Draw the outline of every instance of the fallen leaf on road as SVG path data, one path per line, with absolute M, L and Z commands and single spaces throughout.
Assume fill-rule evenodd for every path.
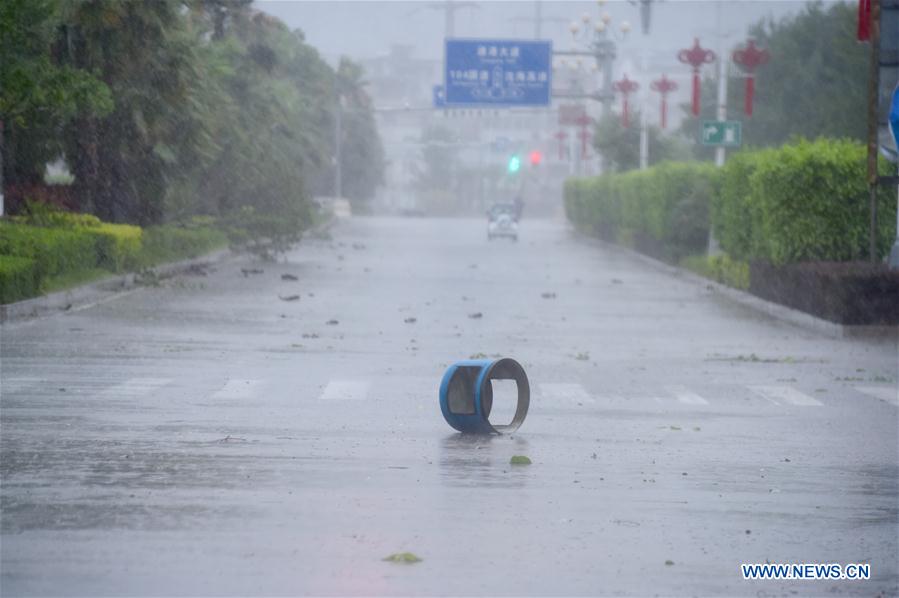
M 308 339 L 314 339 L 319 338 L 319 335 L 315 333 L 303 333 L 301 338 Z
M 610 281 L 614 284 L 623 284 L 623 280 L 616 278 L 614 278 Z
M 478 352 L 478 353 L 471 354 L 468 359 L 483 359 L 488 358 L 486 354 L 482 352 Z
M 405 318 L 404 321 L 405 323 L 410 324 L 417 322 L 417 318 L 413 317 L 407 317 L 409 318 Z
M 528 465 L 532 464 L 531 460 L 527 456 L 518 455 L 511 457 L 510 462 L 511 465 Z
M 300 299 L 300 296 L 298 295 L 280 296 L 279 294 L 279 298 L 283 301 L 296 301 Z
M 362 243 L 353 243 L 351 247 L 355 250 L 364 250 L 366 249 L 366 245 Z
M 555 299 L 556 297 L 556 293 L 554 292 L 545 292 L 541 294 L 541 297 L 545 299 Z
M 471 319 L 479 319 L 483 317 L 483 314 L 480 312 L 473 312 L 475 313 L 471 313 L 467 316 Z
M 589 353 L 587 352 L 579 352 L 573 357 L 577 360 L 582 361 L 586 361 L 590 359 Z
M 339 323 L 339 321 L 335 319 L 332 319 L 328 321 L 325 323 L 328 325 L 338 325 Z
M 252 268 L 241 268 L 241 273 L 246 277 L 252 274 L 260 274 L 264 273 L 264 269 Z
M 298 277 L 294 275 L 285 273 L 281 275 L 281 279 L 283 280 L 296 281 L 298 280 Z
M 400 553 L 394 553 L 382 559 L 383 561 L 402 564 L 414 564 L 422 561 L 422 559 L 413 553 L 409 552 L 404 552 Z
M 675 564 L 674 561 L 670 560 L 666 560 L 665 563 L 666 566 L 672 566 Z

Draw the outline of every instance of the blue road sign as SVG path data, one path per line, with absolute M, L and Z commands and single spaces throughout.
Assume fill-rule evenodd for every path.
M 481 39 L 447 39 L 445 49 L 445 69 L 444 76 L 445 102 L 447 106 L 548 106 L 551 100 L 552 78 L 552 41 Z
M 446 107 L 444 87 L 443 85 L 434 85 L 432 91 L 433 107 L 438 108 L 442 108 Z

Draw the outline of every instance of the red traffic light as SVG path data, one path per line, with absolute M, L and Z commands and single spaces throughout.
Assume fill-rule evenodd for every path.
M 529 156 L 530 164 L 534 166 L 539 165 L 542 161 L 542 153 L 539 151 L 532 151 Z

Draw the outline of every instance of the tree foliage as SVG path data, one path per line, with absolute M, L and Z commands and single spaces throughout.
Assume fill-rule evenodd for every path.
M 625 171 L 638 168 L 640 164 L 640 112 L 632 114 L 632 121 L 629 127 L 624 127 L 619 116 L 611 115 L 600 119 L 596 126 L 593 142 L 595 148 L 603 157 L 609 167 L 616 171 Z M 647 127 L 649 144 L 649 164 L 653 165 L 668 160 L 682 160 L 689 149 L 682 140 L 672 136 L 663 134 L 660 128 L 654 125 Z
M 869 46 L 857 43 L 855 35 L 856 9 L 848 3 L 833 3 L 826 6 L 819 2 L 812 2 L 804 6 L 798 14 L 778 21 L 762 20 L 750 27 L 748 34 L 770 53 L 770 61 L 756 70 L 754 113 L 750 118 L 743 115 L 744 77 L 732 77 L 728 82 L 728 117 L 743 120 L 743 144 L 753 146 L 779 146 L 794 137 L 816 138 L 820 136 L 864 140 L 866 130 L 866 92 Z M 682 122 L 682 131 L 693 140 L 698 138 L 699 120 L 715 120 L 717 87 L 713 79 L 703 81 L 701 114 L 699 119 L 689 116 Z M 712 150 L 697 147 L 697 153 L 706 157 Z M 681 107 L 687 112 L 690 106 L 685 104 Z
M 250 7 L 249 0 L 155 0 L 151 2 L 121 2 L 117 0 L 7 0 L 0 9 L 3 67 L 0 76 L 0 116 L 6 124 L 5 170 L 35 179 L 46 162 L 62 152 L 75 175 L 74 191 L 81 208 L 108 221 L 150 224 L 196 214 L 265 221 L 273 227 L 300 229 L 308 217 L 308 194 L 332 191 L 336 97 L 344 98 L 343 138 L 347 194 L 356 199 L 368 199 L 382 179 L 384 158 L 360 67 L 345 59 L 334 70 L 305 41 L 301 31 L 291 31 L 280 21 Z

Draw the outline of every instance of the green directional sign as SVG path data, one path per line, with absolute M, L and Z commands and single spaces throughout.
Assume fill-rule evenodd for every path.
M 740 147 L 742 139 L 741 121 L 703 121 L 701 127 L 701 144 L 709 146 Z

